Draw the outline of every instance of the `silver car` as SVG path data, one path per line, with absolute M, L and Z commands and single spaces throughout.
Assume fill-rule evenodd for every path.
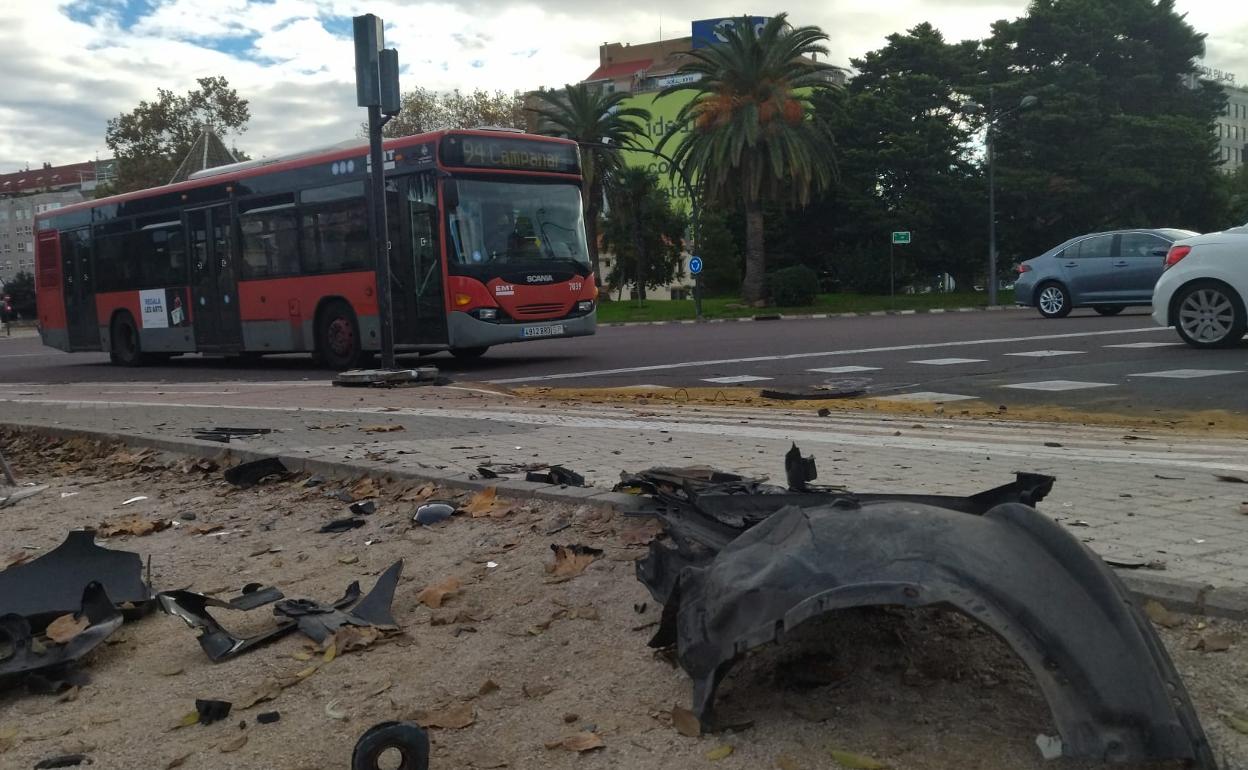
M 1198 235 L 1192 231 L 1166 228 L 1158 229 L 1111 231 L 1080 236 L 1071 239 L 1037 257 L 1020 263 L 1015 288 L 1015 304 L 1036 307 L 1045 318 L 1065 318 L 1075 307 L 1092 307 L 1101 315 L 1115 315 L 1130 306 L 1151 305 L 1154 286 L 1162 273 L 1166 255 L 1173 242 Z

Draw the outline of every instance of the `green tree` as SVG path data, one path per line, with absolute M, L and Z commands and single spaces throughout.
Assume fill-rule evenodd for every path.
M 1197 81 L 1194 61 L 1204 53 L 1204 39 L 1175 9 L 1173 0 L 1033 0 L 1024 18 L 996 23 L 984 45 L 981 77 L 973 95 L 981 104 L 988 104 L 990 86 L 998 108 L 1017 104 L 1025 94 L 1040 97 L 1040 107 L 1004 120 L 995 134 L 1002 255 L 1030 257 L 1072 235 L 1115 227 L 1185 227 L 1201 231 L 1219 227 L 1226 215 L 1220 202 L 1214 125 L 1225 104 L 1225 94 L 1217 84 Z
M 108 121 L 105 142 L 118 161 L 118 177 L 109 192 L 119 193 L 167 184 L 205 127 L 224 139 L 228 136 L 244 132 L 250 116 L 248 101 L 239 97 L 224 76 L 198 78 L 198 88 L 181 95 L 158 88 L 156 101 L 141 101 L 137 107 Z
M 599 248 L 598 235 L 605 185 L 611 174 L 623 166 L 619 151 L 598 145 L 626 148 L 639 146 L 638 139 L 645 135 L 645 125 L 650 117 L 649 111 L 642 108 L 620 106 L 629 94 L 621 92 L 607 92 L 599 87 L 579 84 L 566 86 L 561 90 L 540 91 L 537 95 L 538 105 L 530 110 L 537 118 L 537 133 L 568 138 L 583 144 L 581 155 L 583 176 L 585 221 L 589 252 L 597 284 L 603 286 L 598 255 Z
M 697 249 L 704 262 L 703 284 L 707 292 L 718 295 L 740 295 L 743 273 L 743 268 L 739 240 L 731 225 L 733 218 L 731 213 L 720 208 L 711 207 L 700 210 L 699 233 L 701 241 Z
M 29 272 L 23 271 L 18 273 L 10 281 L 4 284 L 4 293 L 9 295 L 12 307 L 17 316 L 24 319 L 31 319 L 37 316 L 35 283 L 34 276 Z
M 1227 225 L 1243 225 L 1248 224 L 1248 165 L 1243 165 L 1233 173 L 1225 175 L 1223 181 L 1226 199 Z
M 693 50 L 678 72 L 698 76 L 697 82 L 666 89 L 661 97 L 684 89 L 697 92 L 680 111 L 657 149 L 676 139 L 673 159 L 693 178 L 697 178 L 708 200 L 743 205 L 746 223 L 746 247 L 743 298 L 753 304 L 764 299 L 766 265 L 764 204 L 806 206 L 813 192 L 827 188 L 835 177 L 832 134 L 811 107 L 812 94 L 832 86 L 827 74 L 831 66 L 814 61 L 813 55 L 826 53 L 827 34 L 815 26 L 791 27 L 784 13 L 770 19 L 759 31 L 747 19 L 726 29 L 727 42 Z
M 466 93 L 456 89 L 449 92 L 439 92 L 418 87 L 402 95 L 402 111 L 385 125 L 383 132 L 386 137 L 399 137 L 440 130 L 489 126 L 521 129 L 525 129 L 524 99 L 519 92 L 508 93 L 498 90 L 492 93 L 479 89 Z
M 641 167 L 626 167 L 614 172 L 607 186 L 607 198 L 610 208 L 603 225 L 603 243 L 617 257 L 608 278 L 609 285 L 620 286 L 632 282 L 640 300 L 646 300 L 646 290 L 671 283 L 680 273 L 683 235 L 687 224 L 686 215 L 673 207 L 668 194 L 660 185 L 657 175 Z

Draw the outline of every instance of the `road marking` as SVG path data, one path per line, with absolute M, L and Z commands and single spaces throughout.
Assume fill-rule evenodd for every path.
M 1105 345 L 1104 348 L 1133 349 L 1143 349 L 1178 346 L 1184 344 L 1179 342 L 1137 342 L 1136 343 Z
M 863 366 L 857 366 L 851 365 L 847 366 L 808 369 L 809 372 L 832 374 L 840 374 L 871 371 L 879 371 L 881 367 Z
M 892 352 L 996 344 L 1009 344 L 1041 341 L 1160 332 L 1170 331 L 1164 327 L 1150 326 L 1134 329 L 1097 331 L 1031 336 L 943 342 L 777 355 L 681 362 L 589 371 L 549 374 L 491 380 L 491 384 L 509 384 L 605 376 L 746 363 L 751 363 Z
M 899 402 L 910 402 L 939 403 L 978 399 L 978 397 L 965 395 L 923 391 L 876 398 L 875 400 Z
M 1033 351 L 1010 353 L 1006 353 L 1007 356 L 1030 357 L 1051 357 L 1069 355 L 1083 354 L 1085 351 L 1053 350 L 1040 350 Z
M 718 384 L 736 384 L 750 382 L 770 380 L 774 378 L 768 377 L 745 375 L 738 375 L 736 376 L 729 376 L 704 379 L 701 381 Z
M 1142 377 L 1176 379 L 1190 379 L 1239 373 L 1244 370 L 1187 369 L 1173 369 L 1146 373 L 1128 374 L 1127 377 Z
M 910 363 L 915 364 L 941 366 L 985 362 L 987 359 L 955 358 L 939 358 L 937 359 L 932 359 L 911 361 Z
M 1016 384 L 1001 386 L 1005 388 L 1051 392 L 1059 392 L 1106 387 L 1114 387 L 1113 383 L 1102 383 L 1065 380 L 1052 380 Z

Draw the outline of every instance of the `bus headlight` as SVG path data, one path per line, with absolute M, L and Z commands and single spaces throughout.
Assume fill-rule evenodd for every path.
M 579 301 L 576 307 L 578 312 L 583 313 L 588 313 L 592 311 L 594 307 L 594 301 Z
M 495 321 L 498 317 L 498 308 L 479 308 L 474 313 L 479 320 L 488 321 Z

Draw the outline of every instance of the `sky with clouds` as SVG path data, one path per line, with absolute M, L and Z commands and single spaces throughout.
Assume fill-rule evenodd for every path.
M 255 157 L 340 141 L 356 135 L 364 110 L 355 107 L 351 16 L 372 12 L 386 19 L 387 46 L 399 49 L 403 87 L 525 90 L 583 80 L 597 65 L 600 42 L 643 42 L 688 34 L 690 19 L 740 14 L 765 15 L 787 10 L 795 24 L 817 24 L 829 33 L 833 63 L 843 63 L 883 44 L 886 35 L 928 20 L 953 40 L 984 36 L 994 21 L 1023 14 L 1027 0 L 793 0 L 784 4 L 763 0 L 736 9 L 713 1 L 617 0 L 457 0 L 453 3 L 397 0 L 0 0 L 0 173 L 48 162 L 69 163 L 108 155 L 103 139 L 106 120 L 155 95 L 158 86 L 180 92 L 193 88 L 197 77 L 222 74 L 251 103 L 252 121 L 237 144 Z M 1195 28 L 1208 33 L 1206 65 L 1238 74 L 1241 82 L 1248 82 L 1248 3 L 1219 0 L 1175 0 Z

